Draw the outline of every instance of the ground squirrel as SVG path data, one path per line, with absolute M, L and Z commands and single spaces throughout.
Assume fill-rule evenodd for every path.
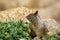
M 39 15 L 38 16 L 38 11 L 36 11 L 33 15 L 33 13 L 28 15 L 28 16 L 25 17 L 30 21 L 32 25 L 30 26 L 33 31 L 34 31 L 33 34 L 36 34 L 36 36 L 40 37 L 47 33 L 48 32 L 52 32 L 53 34 L 57 33 L 58 27 L 58 25 L 55 20 L 51 19 L 41 19 Z M 32 26 L 33 25 L 35 26 Z M 34 32 L 35 32 L 36 33 L 34 33 Z

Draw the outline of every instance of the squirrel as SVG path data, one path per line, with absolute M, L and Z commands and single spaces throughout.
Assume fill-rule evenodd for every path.
M 36 35 L 39 38 L 42 36 L 46 35 L 48 33 L 49 34 L 50 32 L 54 34 L 57 33 L 57 30 L 58 30 L 58 25 L 55 20 L 52 19 L 41 19 L 40 16 L 38 15 L 38 11 L 35 12 L 35 13 L 31 13 L 31 14 L 29 14 L 28 16 L 25 17 L 32 23 L 30 23 L 30 27 L 32 31 L 30 32 L 33 33 L 33 35 Z M 49 33 L 48 32 L 49 32 Z
M 40 18 L 41 17 L 36 16 L 38 15 L 38 11 L 37 10 L 34 14 L 30 14 L 27 16 L 26 17 L 31 23 L 30 22 L 30 27 L 34 36 L 35 33 L 36 36 L 41 37 L 44 32 L 46 31 L 47 33 L 47 29 L 43 26 L 45 26 L 43 22 Z M 45 31 L 45 29 L 46 29 L 46 30 Z M 43 30 L 44 30 L 44 31 L 43 32 Z

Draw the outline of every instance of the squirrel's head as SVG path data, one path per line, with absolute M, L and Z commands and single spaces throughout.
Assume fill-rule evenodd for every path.
M 25 17 L 31 22 L 32 22 L 38 18 L 36 16 L 38 15 L 38 11 L 34 12 L 36 13 L 32 13 Z

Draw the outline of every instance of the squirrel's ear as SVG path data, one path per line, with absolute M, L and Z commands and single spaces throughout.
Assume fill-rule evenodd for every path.
M 35 16 L 38 15 L 38 11 L 37 10 L 34 14 Z

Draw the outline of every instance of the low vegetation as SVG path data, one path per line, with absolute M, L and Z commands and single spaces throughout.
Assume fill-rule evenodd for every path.
M 7 22 L 0 22 L 0 40 L 21 40 L 19 39 L 28 40 L 32 40 L 30 36 L 29 37 L 29 32 L 30 28 L 29 30 L 29 25 L 24 22 L 22 20 L 15 22 L 11 21 Z

